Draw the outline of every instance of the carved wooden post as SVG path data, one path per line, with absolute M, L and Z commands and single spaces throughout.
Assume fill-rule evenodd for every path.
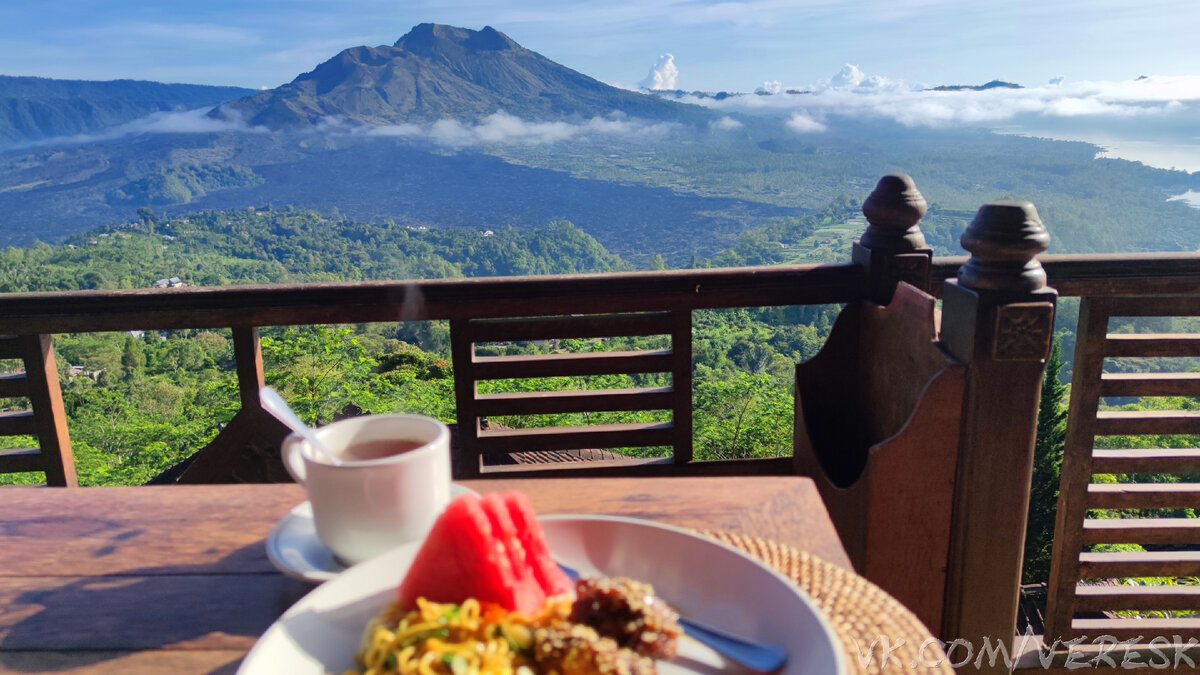
M 1000 202 L 983 205 L 961 238 L 961 245 L 972 254 L 955 279 L 945 282 L 941 339 L 945 348 L 968 367 L 962 426 L 943 637 L 968 640 L 977 650 L 985 637 L 1011 645 L 1015 625 L 1041 381 L 1052 337 L 1056 292 L 1046 286 L 1046 274 L 1034 256 L 1047 248 L 1049 238 L 1032 203 L 1026 202 Z M 1007 672 L 999 658 L 993 672 Z
M 881 178 L 874 190 L 863 203 L 862 211 L 869 224 L 859 241 L 853 244 L 852 261 L 863 265 L 867 271 L 868 297 L 879 304 L 888 304 L 899 281 L 905 281 L 925 291 L 929 291 L 932 250 L 928 247 L 918 225 L 927 210 L 926 202 L 909 175 L 903 174 L 889 174 Z

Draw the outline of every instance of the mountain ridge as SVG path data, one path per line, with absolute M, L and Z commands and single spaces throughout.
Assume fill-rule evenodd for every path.
M 489 25 L 478 31 L 428 22 L 415 27 L 392 45 L 350 47 L 283 86 L 224 103 L 209 115 L 277 130 L 313 128 L 332 117 L 368 126 L 437 121 L 444 118 L 472 121 L 500 112 L 538 121 L 609 116 L 614 113 L 655 120 L 709 121 L 715 114 L 701 107 L 662 100 L 656 97 L 613 87 L 526 49 Z
M 159 112 L 180 111 L 213 106 L 223 101 L 243 96 L 254 91 L 246 88 L 157 82 L 127 79 L 103 81 L 65 80 L 39 77 L 0 75 L 0 148 L 80 134 L 93 133 Z

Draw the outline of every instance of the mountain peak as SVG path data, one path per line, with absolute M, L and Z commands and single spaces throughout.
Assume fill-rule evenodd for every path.
M 395 47 L 423 56 L 431 56 L 449 51 L 487 51 L 520 50 L 520 46 L 502 33 L 489 26 L 478 31 L 441 24 L 423 23 L 416 26 L 394 44 Z
M 423 22 L 392 45 L 350 47 L 284 86 L 223 104 L 209 114 L 215 117 L 243 119 L 251 125 L 275 128 L 313 127 L 328 116 L 368 125 L 431 122 L 446 118 L 473 120 L 502 111 L 525 119 L 538 120 L 604 116 L 616 112 L 637 117 L 677 120 L 690 115 L 707 120 L 711 113 L 637 93 L 614 88 L 552 61 L 520 45 L 492 27 L 476 30 Z

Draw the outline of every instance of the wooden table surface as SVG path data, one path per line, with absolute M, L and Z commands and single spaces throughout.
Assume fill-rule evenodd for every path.
M 262 632 L 312 587 L 279 574 L 266 557 L 264 541 L 273 525 L 306 497 L 300 485 L 153 486 L 120 488 L 0 488 L 0 673 L 54 672 L 71 673 L 231 673 Z M 723 477 L 496 480 L 464 482 L 480 492 L 516 488 L 527 491 L 539 513 L 583 513 L 633 516 L 695 529 L 723 529 L 783 542 L 848 568 L 849 563 L 812 481 L 799 477 Z

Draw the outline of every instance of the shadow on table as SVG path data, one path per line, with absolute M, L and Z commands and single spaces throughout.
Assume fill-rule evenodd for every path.
M 60 671 L 112 660 L 139 662 L 147 671 L 197 670 L 186 665 L 212 659 L 211 650 L 243 652 L 289 607 L 312 587 L 263 567 L 264 548 L 262 541 L 242 547 L 219 559 L 202 564 L 149 567 L 131 570 L 121 576 L 44 578 L 42 588 L 13 590 L 5 594 L 5 610 L 0 616 L 0 667 L 17 672 Z M 240 657 L 213 672 L 234 673 Z M 171 651 L 142 654 L 138 652 L 162 649 Z

